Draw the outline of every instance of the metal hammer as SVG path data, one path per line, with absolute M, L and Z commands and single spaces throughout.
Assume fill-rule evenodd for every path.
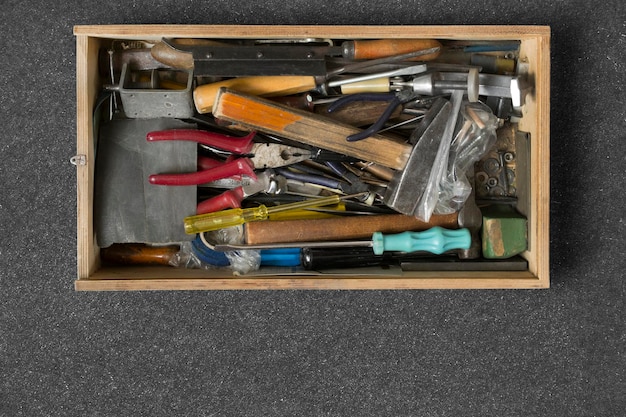
M 418 210 L 418 206 L 423 200 L 428 189 L 431 178 L 433 165 L 437 158 L 441 156 L 442 141 L 449 141 L 452 137 L 461 103 L 462 93 L 454 92 L 451 103 L 443 99 L 435 102 L 432 107 L 427 118 L 432 120 L 425 130 L 417 128 L 415 132 L 421 132 L 419 140 L 413 149 L 405 168 L 395 174 L 388 186 L 383 200 L 387 205 L 400 212 L 407 215 L 414 215 Z M 479 257 L 481 252 L 480 230 L 482 225 L 482 214 L 476 203 L 473 188 L 471 193 L 458 214 L 457 223 L 458 227 L 465 227 L 469 229 L 472 235 L 472 246 L 468 249 L 459 252 L 459 258 L 464 259 L 474 259 Z
M 456 89 L 452 94 L 450 102 L 442 99 L 434 103 L 429 113 L 436 114 L 412 149 L 404 169 L 396 173 L 388 185 L 384 198 L 385 204 L 401 213 L 418 217 L 428 222 L 438 198 L 438 187 L 448 163 L 448 154 L 455 130 L 464 92 Z M 418 127 L 414 133 L 423 131 Z

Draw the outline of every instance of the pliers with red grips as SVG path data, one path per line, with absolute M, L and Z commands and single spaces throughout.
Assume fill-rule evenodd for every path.
M 246 175 L 256 179 L 255 169 L 261 169 L 285 166 L 310 159 L 315 155 L 309 150 L 281 144 L 252 142 L 257 133 L 253 132 L 243 137 L 236 137 L 202 130 L 190 129 L 173 129 L 168 130 L 149 132 L 146 137 L 147 141 L 151 142 L 168 140 L 191 141 L 216 149 L 232 153 L 224 162 L 205 157 L 198 158 L 200 170 L 196 172 L 176 174 L 154 174 L 149 177 L 150 183 L 157 185 L 198 185 L 237 175 Z

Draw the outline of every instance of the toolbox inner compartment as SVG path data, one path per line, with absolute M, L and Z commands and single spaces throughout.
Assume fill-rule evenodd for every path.
M 80 26 L 75 28 L 77 39 L 77 157 L 78 223 L 77 227 L 78 251 L 77 257 L 78 271 L 77 290 L 194 289 L 404 289 L 417 288 L 544 288 L 549 286 L 548 265 L 549 137 L 549 29 L 542 27 L 402 27 L 240 27 L 112 26 Z M 111 81 L 99 75 L 98 58 L 101 50 L 115 41 L 156 41 L 164 37 L 244 39 L 329 37 L 334 40 L 377 39 L 400 37 L 430 38 L 444 40 L 507 40 L 520 42 L 518 62 L 523 65 L 532 85 L 532 92 L 528 95 L 518 126 L 523 138 L 518 140 L 515 159 L 517 190 L 523 190 L 516 204 L 516 209 L 527 218 L 528 248 L 519 255 L 527 264 L 526 269 L 490 271 L 440 269 L 404 271 L 398 267 L 385 268 L 373 267 L 319 272 L 276 267 L 263 267 L 256 272 L 234 277 L 231 270 L 217 269 L 213 270 L 181 269 L 163 266 L 115 266 L 102 263 L 94 232 L 94 178 L 95 164 L 93 112 L 99 91 Z

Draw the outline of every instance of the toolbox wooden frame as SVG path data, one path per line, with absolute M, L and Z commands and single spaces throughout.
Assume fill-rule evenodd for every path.
M 255 26 L 205 25 L 98 25 L 74 27 L 77 49 L 77 194 L 77 271 L 76 290 L 128 290 L 307 289 L 378 289 L 479 288 L 549 288 L 549 249 L 550 149 L 549 144 L 550 120 L 550 28 L 545 26 Z M 528 262 L 528 270 L 491 272 L 455 271 L 404 272 L 388 276 L 360 274 L 348 270 L 345 274 L 325 275 L 272 275 L 257 274 L 235 277 L 228 271 L 183 270 L 165 267 L 104 267 L 100 265 L 99 251 L 94 238 L 93 215 L 94 163 L 92 115 L 94 103 L 102 84 L 97 71 L 98 51 L 102 44 L 112 39 L 131 40 L 157 40 L 163 37 L 262 38 L 302 38 L 315 37 L 345 39 L 419 38 L 483 40 L 521 40 L 520 61 L 526 64 L 534 89 L 527 99 L 519 129 L 530 134 L 530 149 L 528 233 L 529 249 L 522 255 Z

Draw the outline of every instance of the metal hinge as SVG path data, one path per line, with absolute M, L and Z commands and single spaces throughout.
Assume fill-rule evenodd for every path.
M 82 154 L 78 154 L 80 155 L 74 155 L 74 156 L 70 158 L 70 163 L 76 166 L 85 166 L 87 162 L 86 155 Z

